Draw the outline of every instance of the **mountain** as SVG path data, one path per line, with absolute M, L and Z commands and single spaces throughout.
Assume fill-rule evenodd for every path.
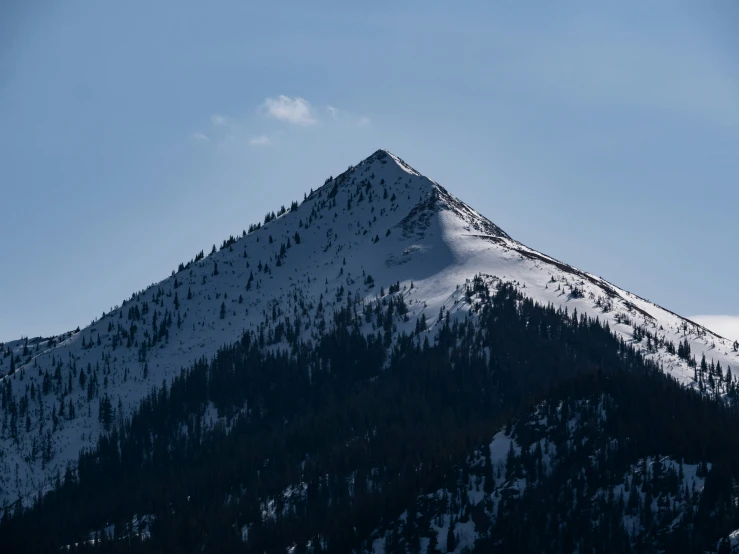
M 630 375 L 619 380 L 693 404 L 695 421 L 726 417 L 736 398 L 733 369 L 739 366 L 739 345 L 603 279 L 531 249 L 391 153 L 381 149 L 289 206 L 266 215 L 263 222 L 182 264 L 172 275 L 127 299 L 87 327 L 59 337 L 9 343 L 2 347 L 2 426 L 0 446 L 0 497 L 7 517 L 26 509 L 47 521 L 69 490 L 88 491 L 90 502 L 105 503 L 94 490 L 127 496 L 115 512 L 81 515 L 76 523 L 50 524 L 59 546 L 81 541 L 84 520 L 88 534 L 117 523 L 116 538 L 151 535 L 131 529 L 134 515 L 147 517 L 160 537 L 163 517 L 152 498 L 119 490 L 131 475 L 155 475 L 159 456 L 174 456 L 176 436 L 188 453 L 179 463 L 212 468 L 214 452 L 232 454 L 238 437 L 305 441 L 304 459 L 268 478 L 275 456 L 265 458 L 263 469 L 233 486 L 229 499 L 249 481 L 258 492 L 242 492 L 259 511 L 239 511 L 238 539 L 243 548 L 256 549 L 261 527 L 307 507 L 330 483 L 301 475 L 314 459 L 333 469 L 332 478 L 355 480 L 361 464 L 321 457 L 359 440 L 372 441 L 378 425 L 368 425 L 365 438 L 348 431 L 363 428 L 361 413 L 340 441 L 300 427 L 300 421 L 322 421 L 331 428 L 327 413 L 343 419 L 348 395 L 355 395 L 369 421 L 378 408 L 371 399 L 384 397 L 392 407 L 396 390 L 415 398 L 406 371 L 418 370 L 417 380 L 451 378 L 424 372 L 423 367 L 469 367 L 470 380 L 456 383 L 460 391 L 497 391 L 478 405 L 491 413 L 464 412 L 450 428 L 425 407 L 412 415 L 449 440 L 464 429 L 465 441 L 428 453 L 437 465 L 397 493 L 414 502 L 440 538 L 462 519 L 454 549 L 495 547 L 483 530 L 495 528 L 499 504 L 477 516 L 480 531 L 471 522 L 470 495 L 487 483 L 490 495 L 516 489 L 521 499 L 531 474 L 514 460 L 502 474 L 485 481 L 483 473 L 493 466 L 493 456 L 480 454 L 482 443 L 515 445 L 513 454 L 557 444 L 533 482 L 565 496 L 572 485 L 567 479 L 548 482 L 557 467 L 590 467 L 579 457 L 561 453 L 561 445 L 586 426 L 593 440 L 588 456 L 609 458 L 609 441 L 626 439 L 605 424 L 610 412 L 604 407 L 600 419 L 562 416 L 534 442 L 522 423 L 547 410 L 549 420 L 566 404 L 574 414 L 584 405 L 632 406 L 635 397 L 620 389 L 605 396 L 606 378 L 586 387 L 588 396 L 563 396 L 559 406 L 546 405 L 563 382 L 578 382 L 586 372 L 622 369 Z M 618 463 L 620 484 L 598 482 L 593 494 L 615 495 L 618 487 L 633 489 L 639 467 L 660 468 L 650 494 L 653 499 L 663 474 L 681 470 L 660 498 L 670 506 L 673 526 L 654 523 L 663 535 L 693 517 L 693 505 L 677 496 L 694 482 L 696 499 L 720 459 L 684 463 L 680 449 L 649 451 L 645 437 Z M 347 537 L 335 529 L 322 535 L 307 523 L 294 533 L 308 538 L 292 547 L 316 552 L 340 544 L 375 552 L 411 548 L 408 540 L 393 536 L 408 526 L 408 511 L 364 507 L 367 525 L 382 513 L 382 522 Z M 553 337 L 535 339 L 500 327 L 491 314 L 512 305 L 529 305 L 547 325 L 573 335 L 569 348 L 559 353 L 562 367 L 533 354 L 553 348 Z M 439 474 L 453 475 L 452 469 L 481 477 L 427 491 Z M 421 397 L 459 408 L 466 401 L 431 388 Z M 616 533 L 629 549 L 645 537 L 632 520 L 632 530 Z M 711 532 L 717 537 L 728 536 L 730 516 Z M 504 311 L 498 317 L 515 329 L 521 318 Z M 489 381 L 493 366 L 509 368 L 504 379 Z M 427 436 L 428 430 L 404 428 L 398 437 Z M 512 339 L 504 343 L 489 337 L 492 328 Z M 435 493 L 446 501 L 429 509 L 427 500 Z M 525 524 L 511 515 L 508 526 L 524 530 Z M 664 436 L 673 436 L 676 428 L 662 421 Z M 465 343 L 467 359 L 451 362 Z M 157 440 L 168 441 L 166 449 L 156 454 Z M 651 403 L 649 418 L 666 401 Z M 593 343 L 609 354 L 586 350 Z M 128 448 L 137 461 L 126 466 Z M 711 446 L 696 435 L 693 445 Z M 150 430 L 139 437 L 137 422 Z M 19 515 L 8 524 L 10 538 Z M 458 505 L 448 501 L 454 489 Z M 735 440 L 721 435 L 721 445 Z

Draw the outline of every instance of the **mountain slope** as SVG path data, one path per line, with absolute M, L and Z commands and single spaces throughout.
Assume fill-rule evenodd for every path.
M 237 344 L 221 349 L 211 362 L 196 362 L 171 383 L 149 393 L 129 419 L 115 423 L 44 498 L 25 511 L 18 504 L 0 520 L 0 542 L 11 551 L 56 552 L 62 544 L 93 552 L 235 552 L 274 553 L 417 552 L 428 538 L 427 552 L 571 552 L 707 552 L 739 526 L 739 411 L 682 386 L 597 321 L 533 303 L 508 283 L 489 288 L 481 277 L 463 288 L 468 316 L 454 317 L 447 311 L 434 334 L 420 328 L 389 341 L 393 322 L 403 322 L 407 307 L 396 289 L 374 302 L 344 306 L 317 344 L 294 343 L 290 352 L 264 348 L 257 332 L 247 332 Z M 495 477 L 476 461 L 493 436 L 490 458 L 496 461 Z M 359 330 L 366 320 L 378 320 L 378 332 L 364 335 Z M 452 527 L 455 533 L 433 549 L 433 539 Z M 502 447 L 510 441 L 505 470 L 499 464 Z M 522 414 L 504 427 L 505 437 L 498 432 L 511 412 Z M 223 418 L 217 426 L 207 424 L 215 410 Z M 683 478 L 692 469 L 704 481 Z M 674 471 L 679 459 L 685 466 L 682 476 Z M 735 400 L 737 388 L 732 384 L 727 395 Z
M 197 360 L 214 356 L 220 347 L 237 341 L 246 330 L 263 335 L 264 348 L 278 351 L 299 340 L 316 343 L 332 323 L 334 311 L 352 301 L 372 300 L 393 286 L 401 293 L 408 311 L 405 318 L 392 324 L 391 334 L 412 333 L 421 322 L 433 333 L 442 311 L 462 318 L 471 308 L 464 296 L 464 285 L 479 274 L 491 283 L 512 282 L 526 295 L 540 302 L 598 317 L 684 384 L 696 387 L 692 357 L 720 363 L 723 368 L 739 366 L 739 359 L 731 343 L 698 325 L 588 273 L 558 261 L 518 243 L 498 227 L 390 153 L 381 150 L 307 195 L 303 202 L 280 214 L 244 236 L 225 241 L 220 250 L 190 263 L 166 279 L 133 296 L 89 326 L 55 344 L 47 342 L 18 360 L 14 374 L 3 378 L 3 420 L 0 447 L 0 499 L 8 503 L 50 489 L 57 474 L 76 461 L 80 448 L 93 446 L 102 430 L 129 414 L 147 393 Z M 377 332 L 376 322 L 366 320 L 361 331 L 366 334 Z M 676 346 L 683 341 L 691 348 L 679 358 Z

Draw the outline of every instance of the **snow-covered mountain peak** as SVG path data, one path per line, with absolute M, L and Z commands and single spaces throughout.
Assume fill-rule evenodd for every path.
M 713 359 L 724 367 L 739 368 L 739 356 L 732 344 L 683 318 L 603 280 L 513 241 L 502 229 L 392 153 L 380 149 L 306 195 L 305 200 L 271 213 L 240 236 L 230 238 L 206 256 L 202 252 L 163 280 L 133 295 L 91 325 L 60 337 L 0 345 L 0 374 L 5 398 L 30 397 L 23 410 L 0 426 L 0 503 L 49 488 L 54 475 L 76 460 L 81 447 L 93 446 L 113 408 L 117 417 L 126 417 L 153 388 L 171 380 L 198 359 L 213 357 L 219 348 L 253 332 L 265 348 L 288 352 L 297 341 L 317 343 L 334 320 L 333 314 L 352 303 L 358 311 L 397 298 L 405 310 L 386 328 L 367 316 L 361 330 L 366 334 L 384 332 L 389 336 L 417 335 L 421 328 L 431 341 L 441 313 L 464 318 L 473 311 L 464 287 L 479 275 L 493 285 L 510 281 L 535 301 L 598 318 L 660 363 L 681 382 L 696 387 L 690 357 Z
M 467 225 L 462 226 L 469 234 L 511 239 L 502 229 L 451 194 L 440 184 L 423 175 L 398 156 L 381 148 L 355 166 L 350 166 L 348 170 L 335 178 L 328 180 L 324 187 L 330 188 L 356 182 L 356 172 L 365 178 L 362 182 L 366 182 L 366 174 L 374 176 L 376 172 L 392 176 L 395 183 L 403 183 L 406 190 L 415 194 L 418 201 L 412 204 L 407 215 L 399 224 L 406 233 L 418 227 L 424 228 L 432 215 L 441 211 L 448 211 Z M 386 179 L 382 178 L 380 183 L 385 184 Z M 409 200 L 415 198 L 409 194 Z
M 385 149 L 379 149 L 356 165 L 357 168 L 366 168 L 375 164 L 385 165 L 394 163 L 402 170 L 410 175 L 419 176 L 422 174 L 408 164 L 398 156 Z

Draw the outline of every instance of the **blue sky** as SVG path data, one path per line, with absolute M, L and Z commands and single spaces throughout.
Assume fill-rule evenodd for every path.
M 681 314 L 739 315 L 739 34 L 739 4 L 730 0 L 710 2 L 573 2 L 361 3 L 141 2 L 10 2 L 0 10 L 0 340 L 50 334 L 84 325 L 134 292 L 164 277 L 182 261 L 239 231 L 381 147 L 393 151 L 528 245 L 590 271 Z

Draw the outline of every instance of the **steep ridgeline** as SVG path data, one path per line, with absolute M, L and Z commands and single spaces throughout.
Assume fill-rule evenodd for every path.
M 490 284 L 509 282 L 535 301 L 599 319 L 683 384 L 719 398 L 730 389 L 729 367 L 739 367 L 739 347 L 698 325 L 596 277 L 522 245 L 484 217 L 389 152 L 380 150 L 292 205 L 237 238 L 231 237 L 206 257 L 202 253 L 161 282 L 135 294 L 85 328 L 53 340 L 19 341 L 2 346 L 2 401 L 0 440 L 0 503 L 30 502 L 33 496 L 50 488 L 84 448 L 94 446 L 100 434 L 128 417 L 150 391 L 167 383 L 197 360 L 213 358 L 220 347 L 239 341 L 245 332 L 255 332 L 261 347 L 274 352 L 296 350 L 298 344 L 318 344 L 342 306 L 360 306 L 391 293 L 403 299 L 403 315 L 383 331 L 390 343 L 402 334 L 426 329 L 432 338 L 442 313 L 465 318 L 470 306 L 463 287 L 479 274 Z M 360 326 L 363 334 L 375 333 L 382 323 L 371 319 Z
M 31 360 L 35 354 L 51 349 L 73 336 L 79 329 L 78 327 L 74 332 L 70 331 L 57 336 L 49 337 L 38 337 L 30 338 L 26 337 L 16 340 L 0 343 L 0 376 L 14 373 L 17 367 Z

